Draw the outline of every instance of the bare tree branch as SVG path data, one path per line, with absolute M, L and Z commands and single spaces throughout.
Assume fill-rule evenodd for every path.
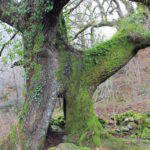
M 134 12 L 134 8 L 133 7 L 132 2 L 129 2 L 125 0 L 121 0 L 122 3 L 124 4 L 127 11 L 128 15 L 132 14 Z
M 83 1 L 84 0 L 80 0 L 80 2 L 72 8 L 70 9 L 69 14 L 77 8 Z
M 120 17 L 120 18 L 124 18 L 122 10 L 121 10 L 119 2 L 117 0 L 113 0 L 114 4 L 115 3 L 117 7 L 117 12 Z
M 22 61 L 20 60 L 15 62 L 11 65 L 11 68 L 13 68 L 17 66 L 21 66 Z
M 89 23 L 86 25 L 80 30 L 76 33 L 73 39 L 74 41 L 79 35 L 80 34 L 90 27 L 97 28 L 107 26 L 112 26 L 110 27 L 114 26 L 115 22 L 101 22 L 97 24 L 93 22 Z
M 0 51 L 0 58 L 2 54 L 2 53 L 7 45 L 15 38 L 18 33 L 18 32 L 19 31 L 15 32 L 11 38 L 5 43 L 3 45 Z

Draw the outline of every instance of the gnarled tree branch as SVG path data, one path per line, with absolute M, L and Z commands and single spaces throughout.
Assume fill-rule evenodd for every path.
M 69 14 L 75 10 L 83 1 L 84 0 L 80 0 L 79 3 L 72 8 L 70 10 L 68 14 Z

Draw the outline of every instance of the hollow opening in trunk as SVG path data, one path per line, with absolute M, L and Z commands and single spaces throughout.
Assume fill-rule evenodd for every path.
M 58 99 L 55 105 L 54 111 L 52 117 L 52 119 L 51 119 L 47 133 L 45 144 L 45 150 L 47 150 L 51 147 L 55 146 L 63 142 L 64 142 L 65 136 L 66 135 L 65 128 L 65 123 L 66 107 L 66 102 L 64 98 L 60 97 L 58 97 Z

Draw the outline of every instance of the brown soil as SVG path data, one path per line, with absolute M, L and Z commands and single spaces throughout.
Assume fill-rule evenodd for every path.
M 66 134 L 65 132 L 60 132 L 52 131 L 48 131 L 45 144 L 45 150 L 49 150 L 48 149 L 57 145 L 63 142 L 63 139 Z

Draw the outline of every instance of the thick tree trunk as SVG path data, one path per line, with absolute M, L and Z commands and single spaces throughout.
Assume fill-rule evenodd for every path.
M 52 114 L 58 94 L 59 90 L 59 85 L 56 78 L 56 71 L 58 68 L 58 52 L 56 48 L 55 49 L 56 37 L 56 30 L 57 26 L 58 16 L 48 16 L 48 18 L 45 18 L 44 23 L 44 44 L 42 49 L 37 55 L 37 67 L 34 71 L 34 73 L 32 79 L 32 84 L 30 85 L 30 89 L 28 94 L 30 98 L 30 103 L 28 107 L 27 114 L 25 118 L 24 123 L 23 129 L 25 136 L 26 149 L 38 150 L 39 149 L 40 150 L 44 148 L 44 143 L 47 131 Z M 27 102 L 28 104 L 28 98 L 27 100 L 26 104 Z M 32 101 L 31 99 L 32 96 Z
M 63 1 L 55 0 L 53 2 L 53 8 L 50 12 L 45 12 L 46 8 L 42 8 L 40 14 L 37 10 L 36 5 L 29 5 L 37 2 L 32 1 L 28 1 L 28 9 L 34 14 L 27 13 L 23 14 L 26 16 L 18 16 L 18 20 L 14 21 L 10 12 L 10 16 L 6 15 L 9 13 L 4 14 L 5 16 L 2 15 L 6 8 L 9 10 L 8 1 L 8 2 L 3 1 L 2 2 L 2 6 L 0 3 L 0 19 L 6 22 L 15 27 L 22 32 L 23 36 L 24 44 L 24 67 L 28 74 L 27 79 L 27 91 L 24 105 L 19 117 L 19 124 L 13 127 L 9 137 L 1 144 L 0 149 L 13 150 L 21 149 L 24 150 L 40 150 L 44 149 L 44 144 L 48 127 L 59 91 L 59 84 L 56 78 L 56 72 L 58 68 L 58 51 L 56 48 L 56 35 L 57 29 L 58 19 L 63 7 L 69 0 L 61 0 Z M 24 2 L 20 2 L 19 4 L 11 3 L 12 7 L 20 4 L 25 8 Z M 26 23 L 24 20 L 26 17 L 29 19 Z M 39 15 L 39 19 L 33 15 Z M 42 1 L 43 4 L 48 2 Z M 14 13 L 13 13 L 13 15 L 19 15 Z
M 52 114 L 58 94 L 59 90 L 59 84 L 56 78 L 56 72 L 58 68 L 58 52 L 56 48 L 56 32 L 58 20 L 58 16 L 50 14 L 44 17 L 43 26 L 43 31 L 38 31 L 44 33 L 39 33 L 37 40 L 35 36 L 35 48 L 39 43 L 43 44 L 37 48 L 43 47 L 34 54 L 32 52 L 32 62 L 26 62 L 26 64 L 32 63 L 33 67 L 30 67 L 28 80 L 27 81 L 27 94 L 25 102 L 23 106 L 23 109 L 20 115 L 20 120 L 18 125 L 12 129 L 11 133 L 8 139 L 3 145 L 2 149 L 13 150 L 21 149 L 24 150 L 40 150 L 44 149 L 44 145 L 47 131 Z M 42 43 L 38 40 L 41 38 L 44 38 Z M 27 39 L 25 43 L 27 45 Z M 38 29 L 38 23 L 37 26 Z
M 41 81 L 38 79 L 34 81 L 38 83 L 35 90 L 32 94 L 34 97 L 39 91 L 40 96 L 39 100 L 38 98 L 32 100 L 28 109 L 27 116 L 24 123 L 24 127 L 23 129 L 25 133 L 26 139 L 26 144 L 31 146 L 31 149 L 35 150 L 39 149 L 43 149 L 43 145 L 45 140 L 46 133 L 48 128 L 50 119 L 54 108 L 59 89 L 59 84 L 58 84 L 56 79 L 55 72 L 57 70 L 58 64 L 58 55 L 56 50 L 52 49 L 47 51 L 49 53 L 46 57 L 41 56 L 39 59 L 39 63 L 40 63 L 42 67 L 41 72 Z
M 102 137 L 108 134 L 104 131 L 95 114 L 92 99 L 92 95 L 94 91 L 99 84 L 103 82 L 115 73 L 120 69 L 133 57 L 134 57 L 138 50 L 146 47 L 150 45 L 150 36 L 147 34 L 150 29 L 145 30 L 144 25 L 139 23 L 142 19 L 143 16 L 143 23 L 146 18 L 141 14 L 136 14 L 141 16 L 140 20 L 134 16 L 136 15 L 131 16 L 124 21 L 125 25 L 124 24 L 119 28 L 121 28 L 113 38 L 103 43 L 98 44 L 86 51 L 81 55 L 70 55 L 70 63 L 72 67 L 71 74 L 66 86 L 67 92 L 67 107 L 66 126 L 66 130 L 70 138 L 67 138 L 73 142 L 77 140 L 77 143 L 81 145 L 83 144 L 88 146 L 94 145 L 99 146 L 101 143 L 101 137 Z M 130 24 L 133 28 L 130 28 Z

